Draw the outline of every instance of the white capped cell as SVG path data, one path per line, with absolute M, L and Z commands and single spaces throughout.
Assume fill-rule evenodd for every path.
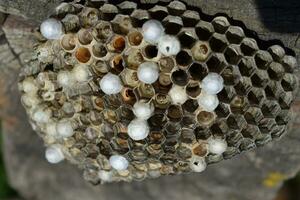
M 39 108 L 38 108 L 33 112 L 32 119 L 36 122 L 41 123 L 45 123 L 49 122 L 51 115 L 51 111 L 47 109 Z
M 207 165 L 205 159 L 203 157 L 197 156 L 193 156 L 190 161 L 190 168 L 195 172 L 202 172 L 206 169 Z
M 159 21 L 155 20 L 150 20 L 146 22 L 145 22 L 142 27 L 142 33 L 145 41 L 146 41 L 153 44 L 158 43 L 159 39 L 164 35 L 164 29 L 162 25 Z
M 216 94 L 220 92 L 223 89 L 224 85 L 223 86 L 224 81 L 222 77 L 219 74 L 215 73 L 210 73 L 202 80 L 201 84 L 201 87 L 206 93 L 211 94 Z
M 64 34 L 63 30 L 63 26 L 61 22 L 53 18 L 50 18 L 42 22 L 42 24 L 40 26 L 40 31 L 43 36 L 48 39 L 60 39 L 63 34 Z
M 227 147 L 227 142 L 225 140 L 218 138 L 209 138 L 208 141 L 208 146 L 209 152 L 215 154 L 220 155 L 226 151 Z
M 135 119 L 131 121 L 128 126 L 128 133 L 129 137 L 133 139 L 134 140 L 142 140 L 146 138 L 149 134 L 149 126 L 146 120 L 139 119 Z
M 217 95 L 214 95 L 203 92 L 200 92 L 202 93 L 198 96 L 197 100 L 200 107 L 204 110 L 210 112 L 214 111 L 219 104 L 219 101 Z
M 66 71 L 60 71 L 57 76 L 57 80 L 59 85 L 63 87 L 69 87 L 73 85 L 74 84 L 74 80 L 72 74 L 70 72 Z
M 38 89 L 38 88 L 34 79 L 30 77 L 28 79 L 27 77 L 24 81 L 23 79 L 22 85 L 23 89 L 24 92 L 29 94 L 33 94 L 37 93 Z
M 54 164 L 56 164 L 64 160 L 64 158 L 65 158 L 63 153 L 60 147 L 54 145 L 49 147 L 48 147 L 45 152 L 45 156 L 48 162 Z
M 150 103 L 146 103 L 142 101 L 139 101 L 135 103 L 133 107 L 133 112 L 137 118 L 144 120 L 146 120 L 150 118 L 152 116 L 154 109 L 153 105 Z
M 158 44 L 158 51 L 164 55 L 166 56 L 170 56 L 178 54 L 181 48 L 179 40 L 174 36 L 166 35 L 165 35 L 161 37 Z
M 74 79 L 78 82 L 85 82 L 89 80 L 90 78 L 90 73 L 87 67 L 88 66 L 82 65 L 78 65 L 74 67 L 72 71 L 72 75 Z
M 67 120 L 63 120 L 59 121 L 56 125 L 56 131 L 58 135 L 59 136 L 63 138 L 71 137 L 74 133 L 74 130 L 71 122 Z
M 116 94 L 122 91 L 123 86 L 119 77 L 118 76 L 111 73 L 107 73 L 100 81 L 100 87 L 102 91 L 106 94 L 110 95 L 111 94 Z
M 146 83 L 147 84 L 151 84 L 155 82 L 158 79 L 159 75 L 159 68 L 157 64 L 158 63 L 152 62 L 143 62 L 139 67 L 137 73 L 138 79 L 142 82 Z
M 171 98 L 173 104 L 180 104 L 180 105 L 185 103 L 185 102 L 188 98 L 188 97 L 184 88 L 176 85 L 173 85 L 173 86 L 169 92 L 170 93 L 168 93 Z
M 109 162 L 113 169 L 114 168 L 116 170 L 120 171 L 125 170 L 127 169 L 129 164 L 127 160 L 124 156 L 118 155 L 114 155 L 109 158 Z
M 113 175 L 112 177 L 112 172 L 103 170 L 100 170 L 98 173 L 99 178 L 104 182 L 111 182 L 113 178 L 112 179 Z

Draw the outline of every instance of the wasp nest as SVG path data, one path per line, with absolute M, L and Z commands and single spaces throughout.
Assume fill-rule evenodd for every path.
M 187 172 L 202 172 L 208 164 L 231 158 L 241 152 L 261 146 L 283 135 L 287 130 L 287 124 L 290 119 L 290 108 L 297 86 L 297 78 L 293 73 L 296 66 L 296 59 L 286 54 L 285 49 L 278 45 L 266 47 L 266 42 L 256 40 L 246 35 L 241 27 L 229 23 L 226 17 L 205 17 L 213 20 L 202 20 L 197 9 L 187 8 L 185 4 L 175 0 L 168 4 L 149 5 L 126 1 L 116 5 L 99 1 L 84 5 L 65 3 L 58 7 L 56 15 L 42 23 L 40 31 L 44 37 L 37 46 L 33 57 L 21 72 L 19 87 L 22 93 L 22 100 L 34 129 L 41 135 L 47 147 L 46 157 L 49 162 L 56 163 L 66 159 L 83 169 L 85 179 L 95 184 L 102 182 L 140 180 Z

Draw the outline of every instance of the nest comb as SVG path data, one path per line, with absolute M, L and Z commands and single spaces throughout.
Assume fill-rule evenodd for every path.
M 296 59 L 290 55 L 286 55 L 286 49 L 279 45 L 268 46 L 268 43 L 251 36 L 233 21 L 229 21 L 226 17 L 218 16 L 213 17 L 202 14 L 199 9 L 190 7 L 178 1 L 169 3 L 145 4 L 125 1 L 115 6 L 112 2 L 92 1 L 83 5 L 75 3 L 64 3 L 57 8 L 57 12 L 54 16 L 63 26 L 63 34 L 59 39 L 51 40 L 41 38 L 34 51 L 34 56 L 22 70 L 20 77 L 19 87 L 22 94 L 22 102 L 28 114 L 33 128 L 43 139 L 47 147 L 46 156 L 51 162 L 58 162 L 64 158 L 84 170 L 84 179 L 95 184 L 103 182 L 142 180 L 161 176 L 203 171 L 206 165 L 228 159 L 242 152 L 262 146 L 286 133 L 291 114 L 290 107 L 294 99 L 298 83 L 297 77 L 293 73 L 296 67 Z M 158 51 L 157 46 L 144 40 L 141 26 L 152 19 L 162 22 L 165 34 L 175 37 L 180 44 L 180 51 L 175 55 L 167 56 Z M 149 131 L 146 138 L 139 140 L 134 139 L 128 135 L 128 126 L 136 117 L 133 111 L 135 103 L 141 101 L 145 102 L 153 108 L 150 118 L 146 120 Z M 218 103 L 215 109 L 208 111 L 199 104 L 199 98 L 204 92 L 202 86 L 203 79 L 213 73 L 222 77 L 224 88 L 216 95 Z M 160 76 L 153 84 L 147 84 L 139 80 L 137 72 L 141 64 L 150 61 L 158 66 Z M 122 85 L 121 91 L 115 94 L 107 94 L 102 91 L 99 83 L 109 73 L 119 78 Z M 182 103 L 175 102 L 170 92 L 176 86 L 187 97 Z

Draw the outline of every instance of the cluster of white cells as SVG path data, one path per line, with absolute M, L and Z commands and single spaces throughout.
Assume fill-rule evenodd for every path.
M 168 56 L 177 55 L 181 48 L 180 43 L 176 37 L 168 35 L 164 33 L 164 28 L 160 22 L 156 20 L 148 20 L 142 27 L 142 32 L 144 40 L 149 43 L 157 46 L 158 51 L 163 55 Z M 147 121 L 152 115 L 154 111 L 154 107 L 151 103 L 140 100 L 135 103 L 133 107 L 133 112 L 136 117 L 128 126 L 128 134 L 131 139 L 136 140 L 144 140 L 148 135 L 150 130 Z M 221 76 L 215 73 L 210 73 L 201 81 L 201 93 L 197 99 L 199 106 L 204 110 L 208 112 L 213 112 L 219 103 L 217 95 L 223 88 L 223 80 Z M 64 87 L 68 87 L 68 85 L 72 85 L 74 81 L 81 82 L 89 80 L 88 70 L 83 66 L 78 66 L 73 69 L 73 72 L 61 71 L 58 75 L 57 79 L 59 84 Z M 137 74 L 139 80 L 144 83 L 149 84 L 156 82 L 159 76 L 159 68 L 157 63 L 148 61 L 143 63 L 138 67 Z M 99 82 L 100 88 L 105 94 L 110 95 L 120 93 L 123 88 L 122 82 L 118 76 L 108 72 Z M 41 34 L 48 39 L 60 39 L 64 33 L 62 23 L 55 19 L 51 18 L 44 21 L 40 27 Z M 49 132 L 54 135 L 64 138 L 72 136 L 74 132 L 71 122 L 65 121 L 61 121 L 56 124 L 49 123 Z M 188 98 L 187 94 L 183 87 L 174 85 L 168 93 L 174 104 L 183 104 Z M 211 137 L 208 141 L 208 149 L 210 153 L 217 154 L 222 154 L 227 148 L 227 144 L 225 140 Z M 46 151 L 46 158 L 51 163 L 57 163 L 63 160 L 64 156 L 61 150 L 58 146 L 49 146 Z M 124 156 L 118 155 L 112 155 L 109 160 L 112 167 L 116 170 L 126 170 L 128 166 L 128 161 Z M 191 167 L 194 171 L 199 172 L 203 171 L 206 167 L 205 159 L 199 157 L 193 157 L 191 161 Z M 47 122 L 51 116 L 47 111 L 41 110 L 36 110 L 33 116 L 35 121 L 43 122 Z M 30 82 L 24 82 L 24 91 L 28 93 L 34 93 L 36 89 L 35 85 Z M 111 176 L 104 171 L 98 174 L 105 179 Z

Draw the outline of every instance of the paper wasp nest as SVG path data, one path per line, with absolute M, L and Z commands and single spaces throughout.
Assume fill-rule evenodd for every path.
M 20 76 L 19 88 L 22 93 L 22 101 L 30 118 L 33 127 L 44 140 L 46 147 L 46 159 L 52 163 L 57 163 L 65 159 L 77 165 L 84 170 L 84 178 L 95 184 L 102 182 L 142 180 L 148 178 L 191 172 L 202 172 L 208 164 L 231 158 L 240 153 L 263 145 L 285 134 L 290 116 L 290 108 L 299 82 L 293 73 L 296 66 L 296 60 L 293 56 L 287 55 L 285 49 L 279 45 L 267 46 L 269 43 L 252 38 L 240 27 L 221 16 L 213 17 L 202 14 L 197 8 L 188 7 L 177 0 L 170 3 L 140 4 L 129 1 L 124 1 L 117 5 L 107 2 L 96 1 L 85 5 L 64 3 L 58 7 L 56 15 L 42 23 L 40 30 L 44 37 L 36 47 L 33 57 L 23 69 Z

